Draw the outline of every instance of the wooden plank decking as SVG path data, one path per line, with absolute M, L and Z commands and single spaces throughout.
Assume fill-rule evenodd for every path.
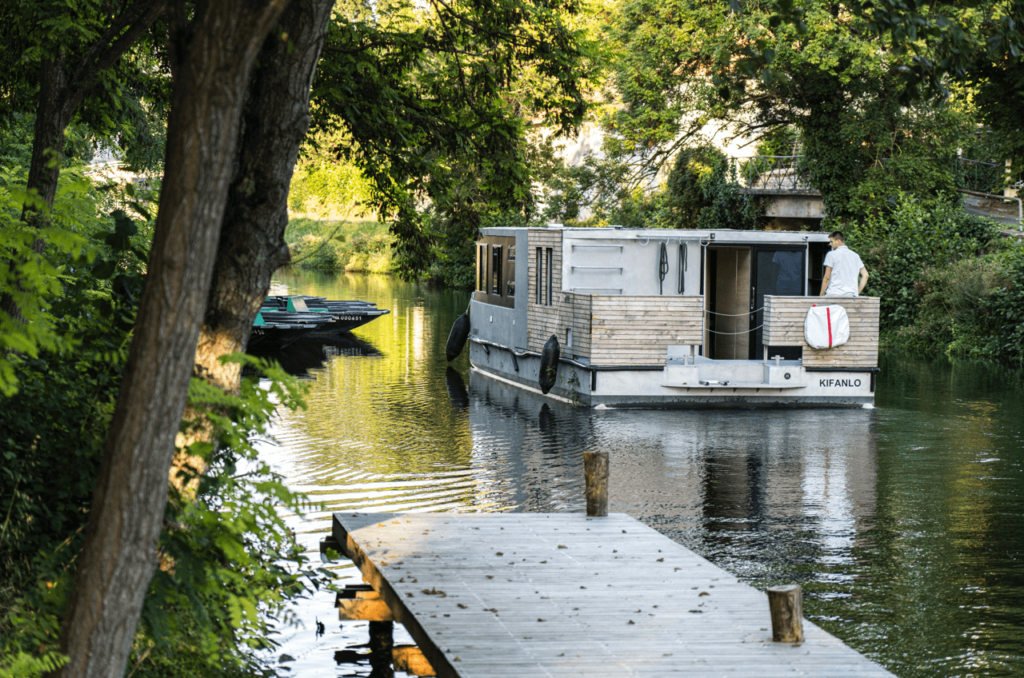
M 333 536 L 413 637 L 440 677 L 472 678 L 602 676 L 844 676 L 877 677 L 893 675 L 809 622 L 804 623 L 806 643 L 795 645 L 772 642 L 767 596 L 640 522 L 620 513 L 593 519 L 580 514 L 369 514 L 335 513 Z

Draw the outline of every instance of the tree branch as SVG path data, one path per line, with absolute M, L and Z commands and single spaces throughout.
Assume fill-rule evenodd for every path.
M 111 25 L 89 48 L 78 63 L 69 81 L 69 88 L 63 97 L 62 108 L 70 114 L 80 105 L 100 72 L 111 68 L 130 47 L 152 24 L 166 8 L 167 0 L 136 0 L 115 19 Z

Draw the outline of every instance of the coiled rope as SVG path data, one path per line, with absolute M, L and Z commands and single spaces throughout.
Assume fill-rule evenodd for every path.
M 659 269 L 659 295 L 663 294 L 663 283 L 669 269 L 667 250 L 666 244 L 663 241 L 660 246 Z

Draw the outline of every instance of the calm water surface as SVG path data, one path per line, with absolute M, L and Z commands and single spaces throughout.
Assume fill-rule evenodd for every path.
M 574 410 L 471 373 L 464 353 L 449 370 L 443 349 L 451 323 L 465 308 L 469 296 L 378 276 L 320 276 L 295 271 L 279 275 L 274 293 L 300 293 L 375 302 L 392 313 L 356 330 L 353 340 L 298 348 L 286 356 L 290 369 L 306 372 L 310 380 L 307 411 L 281 413 L 264 455 L 298 488 L 327 507 L 294 521 L 301 540 L 315 553 L 319 538 L 329 533 L 332 511 L 585 511 L 581 451 L 602 450 L 611 455 L 610 510 L 630 514 L 758 587 L 796 580 L 804 586 L 806 616 L 900 676 L 1024 676 L 1024 380 L 1019 373 L 973 364 L 928 363 L 892 357 L 883 360 L 875 409 L 724 412 Z M 304 627 L 288 630 L 281 639 L 294 676 L 368 676 L 366 623 L 338 622 L 332 594 L 323 591 L 295 607 Z M 338 565 L 338 584 L 360 576 L 351 565 Z M 327 634 L 315 637 L 314 620 L 326 621 Z M 395 642 L 412 642 L 399 628 Z

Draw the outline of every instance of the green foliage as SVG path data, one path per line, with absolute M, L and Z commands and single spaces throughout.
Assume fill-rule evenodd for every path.
M 249 674 L 261 667 L 253 651 L 275 647 L 272 635 L 276 622 L 288 622 L 286 602 L 306 592 L 308 583 L 318 586 L 326 572 L 311 571 L 282 513 L 301 513 L 309 503 L 304 496 L 290 491 L 276 472 L 260 459 L 251 441 L 266 434 L 269 420 L 278 405 L 292 409 L 303 407 L 304 387 L 273 363 L 237 354 L 222 359 L 251 367 L 269 380 L 243 379 L 240 395 L 230 395 L 200 379 L 192 379 L 188 399 L 195 417 L 182 423 L 184 440 L 212 429 L 212 440 L 201 434 L 200 440 L 178 450 L 179 455 L 204 462 L 206 472 L 184 465 L 179 475 L 180 483 L 173 484 L 160 544 L 162 563 L 150 584 L 133 653 L 137 676 L 179 675 L 183 665 L 196 675 Z
M 611 224 L 634 228 L 725 228 L 752 229 L 764 210 L 763 200 L 741 193 L 736 166 L 719 151 L 709 145 L 682 148 L 676 155 L 673 168 L 664 186 L 651 190 L 638 186 L 630 188 L 628 164 L 613 160 L 588 158 L 579 166 L 554 168 L 544 185 L 545 206 L 543 213 L 546 220 L 576 226 L 603 225 Z M 584 209 L 591 211 L 590 219 L 579 219 Z
M 291 252 L 293 265 L 306 269 L 327 272 L 349 271 L 354 272 L 391 273 L 394 268 L 392 250 L 394 237 L 388 233 L 387 226 L 375 221 L 355 221 L 337 222 L 317 221 L 309 219 L 291 219 L 285 234 Z
M 740 192 L 736 167 L 724 154 L 710 146 L 682 149 L 678 154 L 666 185 L 665 209 L 667 213 L 667 226 L 674 228 L 688 228 L 719 229 L 724 228 L 751 229 L 756 227 L 758 218 L 764 213 L 764 207 L 762 201 Z
M 289 195 L 289 207 L 292 212 L 303 213 L 321 219 L 346 219 L 365 216 L 371 195 L 370 185 L 358 167 L 345 156 L 345 150 L 351 143 L 350 137 L 340 132 L 330 134 L 322 133 L 311 138 L 304 146 L 292 180 Z
M 953 202 L 941 202 L 925 205 L 906 194 L 897 194 L 893 209 L 872 215 L 860 221 L 847 223 L 843 228 L 849 246 L 860 255 L 871 276 L 864 293 L 881 298 L 881 320 L 883 330 L 896 330 L 914 325 L 920 309 L 920 283 L 928 269 L 949 267 L 974 258 L 985 250 L 996 236 L 999 228 L 990 220 L 969 215 Z
M 328 34 L 325 58 L 314 82 L 313 135 L 347 128 L 352 140 L 346 151 L 371 184 L 370 202 L 377 213 L 393 225 L 395 259 L 402 274 L 416 276 L 432 265 L 436 248 L 463 247 L 475 237 L 482 215 L 504 212 L 532 215 L 531 178 L 527 161 L 525 116 L 545 117 L 556 128 L 568 131 L 581 121 L 586 108 L 583 86 L 590 69 L 583 30 L 572 23 L 582 10 L 579 1 L 492 0 L 423 6 L 399 0 L 380 11 L 356 2 L 340 11 Z M 421 214 L 428 205 L 432 214 Z
M 99 195 L 76 184 L 55 202 L 53 225 L 46 230 L 64 228 L 83 241 L 91 257 L 72 257 L 55 247 L 48 247 L 40 258 L 39 276 L 56 269 L 55 291 L 46 298 L 41 322 L 59 341 L 51 345 L 40 345 L 35 352 L 8 356 L 6 364 L 19 384 L 18 391 L 0 398 L 0 447 L 3 451 L 0 494 L 6 501 L 0 537 L 0 604 L 6 612 L 0 620 L 0 675 L 37 676 L 63 661 L 56 653 L 61 614 L 67 601 L 75 556 L 79 550 L 123 366 L 126 359 L 148 252 L 133 221 L 122 211 L 107 218 L 96 215 Z M 71 182 L 71 174 L 64 174 L 62 185 Z
M 104 221 L 92 212 L 94 198 L 91 185 L 77 172 L 69 171 L 62 176 L 48 227 L 41 230 L 26 225 L 21 219 L 22 206 L 27 203 L 46 211 L 45 203 L 24 191 L 24 175 L 15 169 L 0 173 L 0 260 L 0 293 L 15 304 L 19 312 L 14 316 L 0 308 L 0 394 L 11 395 L 17 388 L 15 364 L 24 357 L 36 358 L 42 350 L 56 350 L 70 347 L 69 339 L 57 330 L 49 307 L 62 290 L 61 277 L 76 266 L 85 265 L 92 254 L 88 247 L 88 235 L 103 227 Z
M 62 663 L 57 641 L 120 383 L 144 280 L 151 218 L 138 193 L 113 195 L 77 185 L 67 173 L 50 230 L 62 228 L 82 242 L 75 257 L 56 247 L 47 247 L 35 270 L 40 277 L 56 276 L 40 316 L 57 342 L 5 359 L 19 390 L 0 397 L 0 497 L 0 610 L 0 676 L 39 676 Z M 183 424 L 184 440 L 202 438 L 186 451 L 208 468 L 190 487 L 186 481 L 173 486 L 160 540 L 161 566 L 148 591 L 132 657 L 136 675 L 248 675 L 270 671 L 259 663 L 257 651 L 273 646 L 273 629 L 289 620 L 285 603 L 321 582 L 323 573 L 308 569 L 282 514 L 303 511 L 307 500 L 285 488 L 281 478 L 258 459 L 250 440 L 263 435 L 275 406 L 301 407 L 302 387 L 272 364 L 234 355 L 270 381 L 245 380 L 239 395 L 229 396 L 203 382 L 193 382 L 189 398 L 195 417 Z M 102 205 L 124 205 L 106 216 Z M 147 220 L 134 220 L 126 209 Z
M 878 36 L 867 31 L 867 22 L 845 6 L 825 1 L 802 4 L 794 21 L 780 21 L 781 2 L 745 2 L 739 12 L 719 0 L 635 0 L 619 5 L 609 28 L 609 39 L 622 45 L 609 87 L 624 103 L 603 121 L 610 137 L 604 148 L 610 159 L 629 164 L 628 180 L 637 186 L 651 179 L 684 148 L 697 145 L 711 121 L 730 132 L 762 140 L 763 147 L 775 153 L 798 130 L 807 159 L 804 171 L 823 196 L 827 213 L 839 219 L 881 208 L 894 188 L 932 198 L 955 185 L 955 166 L 950 162 L 967 125 L 963 110 L 919 103 L 911 109 L 902 105 L 906 84 L 899 74 L 910 57 L 887 52 Z M 938 159 L 926 172 L 907 167 L 904 158 Z

